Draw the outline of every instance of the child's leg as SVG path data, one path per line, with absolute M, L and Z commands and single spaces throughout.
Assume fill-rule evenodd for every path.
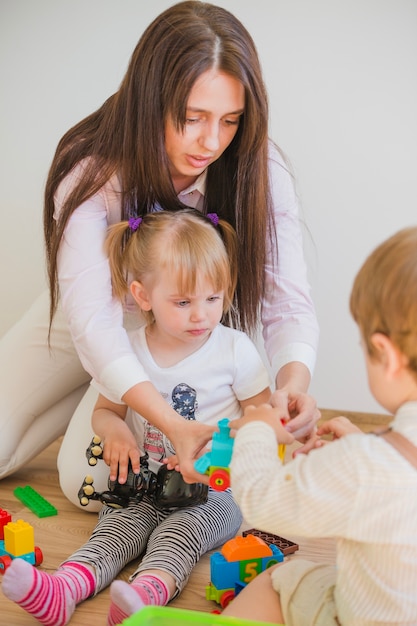
M 272 567 L 263 572 L 248 584 L 233 600 L 223 611 L 222 615 L 269 623 L 280 624 L 284 624 L 279 596 L 272 586 L 271 573 L 282 564 Z
M 153 530 L 168 513 L 158 512 L 146 498 L 140 502 L 131 502 L 128 507 L 120 509 L 114 509 L 105 505 L 100 513 L 99 521 L 87 543 L 73 555 L 70 559 L 89 563 L 95 568 L 96 576 L 96 593 L 100 592 L 110 584 L 124 567 L 133 560 L 138 558 L 145 551 L 149 536 Z
M 50 626 L 62 626 L 68 622 L 77 604 L 93 594 L 97 593 L 110 584 L 125 565 L 143 552 L 150 532 L 168 513 L 159 514 L 149 502 L 144 502 L 130 504 L 126 509 L 117 510 L 106 507 L 101 511 L 99 521 L 87 543 L 69 558 L 55 574 L 51 575 L 37 569 L 22 559 L 15 559 L 4 575 L 2 588 L 6 596 L 17 603 L 28 612 L 35 616 L 41 623 Z
M 156 594 L 154 590 L 146 596 L 146 601 L 141 604 L 165 604 L 182 590 L 187 581 L 193 567 L 204 553 L 219 546 L 236 535 L 242 522 L 241 514 L 229 491 L 221 492 L 210 490 L 207 503 L 193 507 L 176 510 L 163 520 L 150 536 L 146 553 L 132 579 L 131 585 L 122 581 L 115 581 L 111 587 L 111 603 L 108 625 L 113 626 L 141 608 L 132 609 L 133 605 L 127 598 L 133 599 L 130 587 L 140 583 L 150 575 L 157 577 L 159 586 L 166 585 L 166 592 Z
M 140 574 L 129 584 L 119 580 L 112 583 L 110 592 L 111 598 L 111 603 L 108 616 L 108 626 L 114 626 L 122 623 L 125 618 L 135 613 L 145 606 L 149 605 L 162 606 L 168 603 L 175 593 L 176 589 L 176 581 L 171 575 L 166 572 L 158 570 L 148 570 L 146 573 Z
M 32 615 L 42 624 L 46 626 L 63 626 L 69 622 L 77 604 L 91 596 L 95 590 L 96 582 L 93 569 L 86 564 L 74 562 L 66 562 L 52 575 L 37 569 L 25 560 L 17 558 L 12 563 L 4 574 L 2 588 L 4 594 L 11 600 L 15 602 Z

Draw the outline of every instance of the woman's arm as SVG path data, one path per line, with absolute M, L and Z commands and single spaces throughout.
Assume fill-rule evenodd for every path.
M 174 446 L 179 461 L 183 478 L 187 483 L 200 482 L 208 483 L 208 477 L 202 475 L 195 471 L 194 462 L 200 455 L 216 429 L 216 426 L 211 426 L 195 420 L 186 420 L 172 409 L 150 382 L 145 382 L 131 388 L 123 397 L 124 401 L 135 411 L 143 416 L 152 424 L 161 430 L 170 440 Z
M 84 367 L 94 379 L 94 385 L 104 397 L 108 398 L 113 407 L 122 401 L 167 435 L 177 449 L 185 479 L 192 483 L 202 478 L 193 470 L 193 462 L 199 451 L 211 437 L 212 429 L 201 424 L 191 425 L 180 417 L 164 400 L 150 382 L 146 373 L 133 350 L 123 324 L 123 309 L 121 303 L 113 297 L 109 264 L 104 251 L 104 243 L 109 223 L 117 220 L 120 213 L 119 195 L 110 182 L 98 194 L 78 207 L 70 217 L 59 251 L 58 270 L 61 306 L 67 319 L 74 344 Z M 56 198 L 57 213 L 76 175 L 72 174 L 62 183 Z M 121 466 L 121 478 L 127 465 L 125 456 Z
M 272 404 L 280 409 L 282 418 L 292 421 L 288 428 L 301 440 L 314 431 L 318 416 L 316 402 L 308 393 L 311 376 L 314 369 L 319 333 L 317 320 L 311 296 L 304 255 L 297 200 L 292 179 L 281 156 L 272 146 L 269 159 L 272 206 L 273 206 L 278 255 L 273 247 L 268 247 L 266 269 L 266 282 L 265 297 L 262 303 L 262 319 L 265 348 L 275 374 L 276 391 L 271 398 Z

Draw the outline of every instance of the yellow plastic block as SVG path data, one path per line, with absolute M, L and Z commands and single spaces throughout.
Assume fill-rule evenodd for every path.
M 17 557 L 34 551 L 34 529 L 32 525 L 20 519 L 15 522 L 9 522 L 4 528 L 4 548 L 12 556 Z

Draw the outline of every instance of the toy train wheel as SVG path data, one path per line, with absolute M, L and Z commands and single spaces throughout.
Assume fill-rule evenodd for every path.
M 43 562 L 43 554 L 41 549 L 37 546 L 35 546 L 34 549 L 35 561 L 35 565 L 38 566 Z
M 7 555 L 2 555 L 4 556 L 0 556 L 0 573 L 4 573 L 9 566 L 10 566 L 12 562 L 12 558 L 11 557 Z
M 210 477 L 209 482 L 210 486 L 215 490 L 219 491 L 223 491 L 227 489 L 230 485 L 230 478 L 229 473 L 225 470 L 219 469 L 214 471 Z
M 235 596 L 235 592 L 231 590 L 224 592 L 220 598 L 220 604 L 223 609 L 233 600 Z

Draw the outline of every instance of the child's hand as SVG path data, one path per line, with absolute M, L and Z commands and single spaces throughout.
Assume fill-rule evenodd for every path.
M 332 435 L 333 440 L 344 436 L 349 434 L 356 433 L 361 433 L 362 431 L 356 426 L 347 418 L 343 416 L 339 416 L 331 419 L 324 422 L 318 427 L 317 432 L 317 436 Z
M 291 444 L 294 440 L 294 436 L 286 430 L 282 423 L 280 410 L 274 408 L 269 404 L 262 404 L 256 407 L 252 406 L 246 407 L 242 418 L 229 422 L 229 427 L 234 430 L 238 430 L 249 422 L 258 421 L 262 421 L 270 425 L 274 430 L 278 443 L 285 444 Z
M 169 470 L 175 469 L 176 471 L 180 471 L 179 461 L 177 455 L 171 455 L 171 456 L 164 458 L 162 462 L 166 465 Z
M 137 475 L 140 470 L 140 452 L 132 432 L 123 420 L 117 420 L 112 424 L 111 428 L 108 427 L 103 438 L 103 458 L 110 469 L 110 474 L 109 478 L 113 481 L 117 479 L 119 483 L 123 484 L 127 481 L 129 459 L 131 461 L 132 471 Z

